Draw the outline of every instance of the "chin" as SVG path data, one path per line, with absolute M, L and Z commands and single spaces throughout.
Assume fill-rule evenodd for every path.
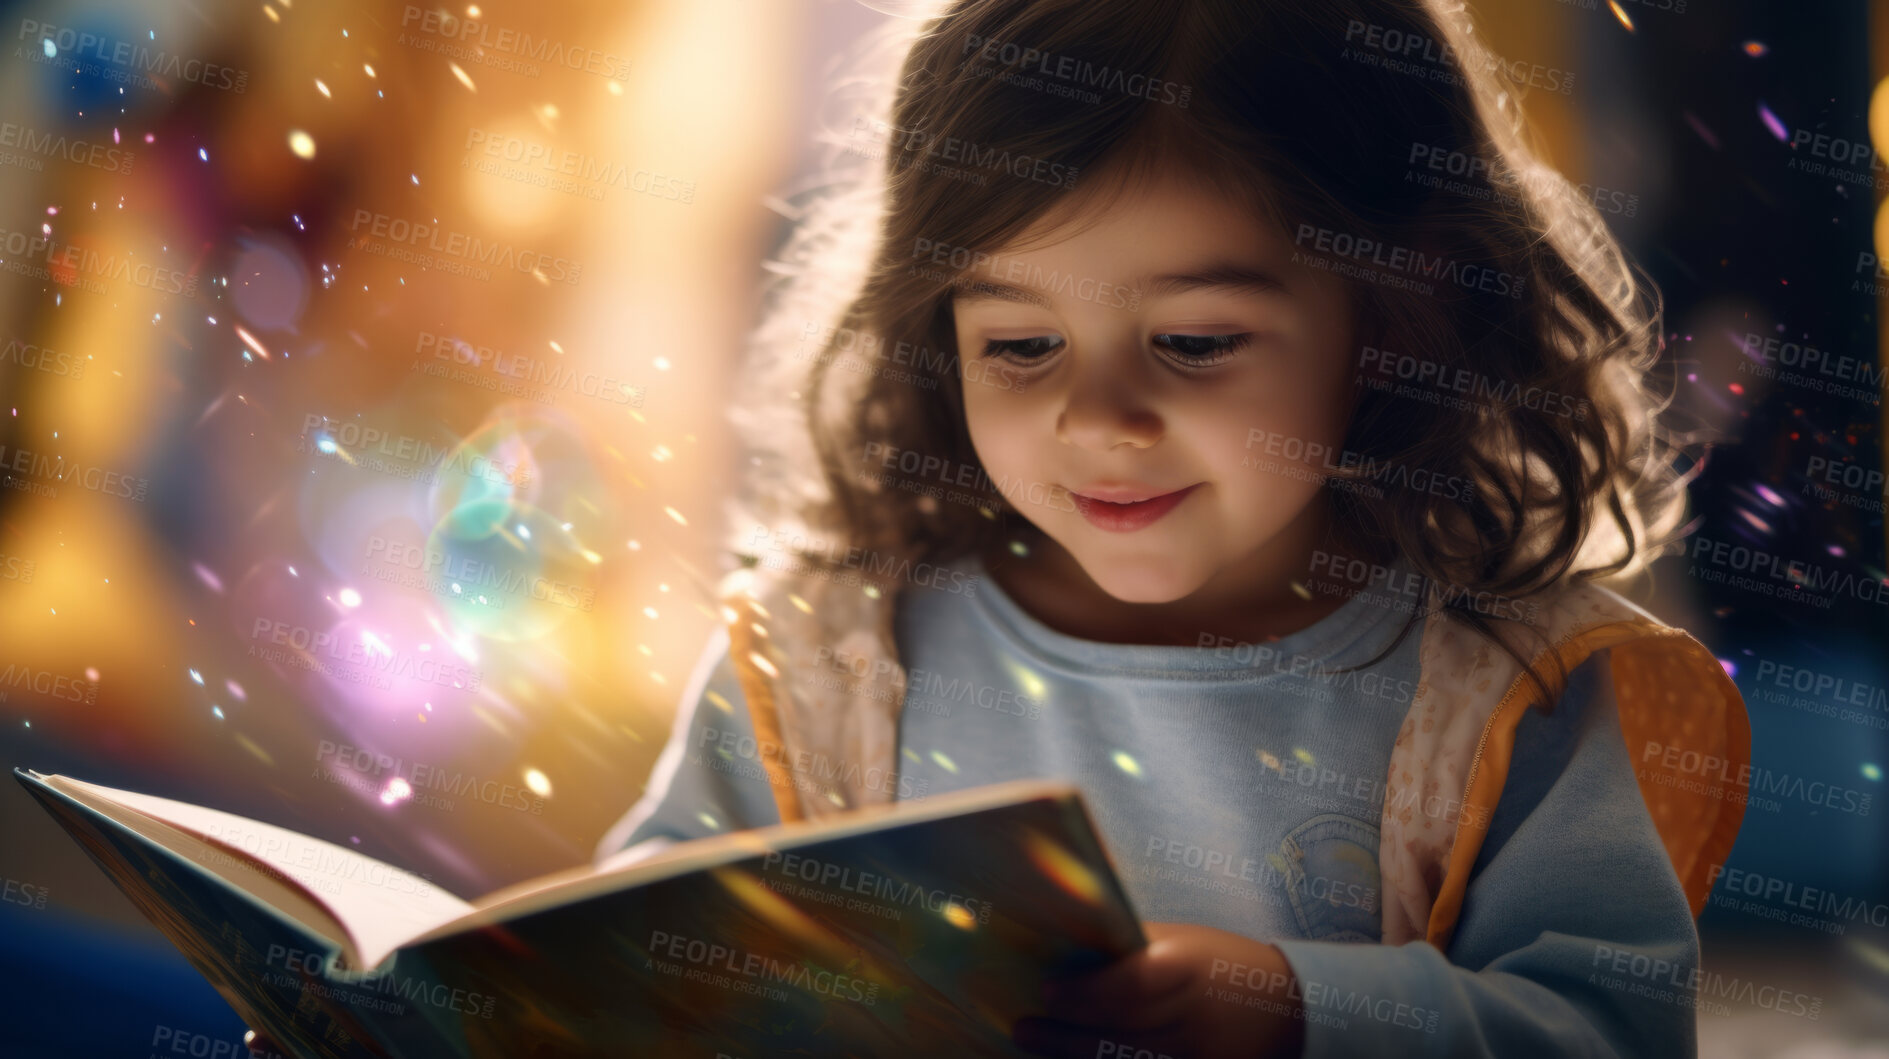
M 1124 603 L 1159 604 L 1172 602 L 1189 596 L 1200 587 L 1202 581 L 1188 572 L 1164 566 L 1147 567 L 1129 563 L 1102 561 L 1095 568 L 1085 567 L 1093 581 L 1110 596 Z

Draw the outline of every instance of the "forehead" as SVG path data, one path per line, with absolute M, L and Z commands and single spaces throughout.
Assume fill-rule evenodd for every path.
M 1148 264 L 1163 265 L 1206 256 L 1221 260 L 1244 254 L 1264 254 L 1269 244 L 1283 245 L 1287 240 L 1254 188 L 1234 190 L 1188 168 L 1176 165 L 1127 171 L 1116 168 L 1097 174 L 1091 183 L 1048 208 L 1020 234 L 992 253 L 1007 255 L 1039 254 L 1059 252 L 1106 253 L 1116 257 L 1132 257 Z
M 1043 280 L 1078 279 L 1122 285 L 1152 295 L 1210 288 L 1247 294 L 1282 287 L 1291 251 L 1289 240 L 1248 197 L 1229 193 L 1209 181 L 1171 170 L 1113 184 L 1057 204 L 1001 248 L 977 256 L 955 285 L 954 300 L 959 303 L 1002 302 L 1049 305 L 1042 287 L 1054 291 L 1066 285 Z

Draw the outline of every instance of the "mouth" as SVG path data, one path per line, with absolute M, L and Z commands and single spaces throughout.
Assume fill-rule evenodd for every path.
M 1105 487 L 1093 487 L 1083 492 L 1070 491 L 1079 511 L 1092 525 L 1110 532 L 1133 532 L 1152 524 L 1170 512 L 1203 483 L 1196 483 L 1178 490 L 1161 492 L 1157 488 L 1132 485 Z

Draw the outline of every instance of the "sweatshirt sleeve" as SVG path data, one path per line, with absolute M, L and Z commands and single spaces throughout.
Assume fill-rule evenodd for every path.
M 1606 652 L 1599 652 L 1577 669 L 1552 716 L 1533 710 L 1520 722 L 1511 770 L 1466 891 L 1462 914 L 1446 954 L 1421 939 L 1398 947 L 1299 940 L 1275 942 L 1294 971 L 1305 1012 L 1305 1057 L 1385 1054 L 1439 1056 L 1694 1056 L 1697 1046 L 1692 984 L 1699 959 L 1698 936 L 1686 897 L 1643 801 L 1620 729 Z
M 682 695 L 669 739 L 652 769 L 642 796 L 602 838 L 592 859 L 600 861 L 641 845 L 640 857 L 672 843 L 780 823 L 779 815 L 752 732 L 751 720 L 729 652 L 728 630 L 718 628 L 701 655 Z

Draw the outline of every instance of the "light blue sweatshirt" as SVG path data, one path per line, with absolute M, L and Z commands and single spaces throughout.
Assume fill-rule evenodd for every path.
M 1422 941 L 1389 948 L 1379 942 L 1378 840 L 1389 755 L 1417 684 L 1421 624 L 1390 655 L 1362 671 L 1333 672 L 1369 660 L 1394 638 L 1406 616 L 1380 596 L 1359 595 L 1317 623 L 1270 643 L 1195 647 L 1106 644 L 1065 635 L 1036 620 L 1002 591 L 973 555 L 950 566 L 953 575 L 902 592 L 895 629 L 909 684 L 900 719 L 900 798 L 921 797 L 1018 778 L 1064 778 L 1079 786 L 1141 919 L 1206 925 L 1278 945 L 1299 981 L 1308 1057 L 1344 1055 L 1529 1056 L 1696 1054 L 1696 1024 L 1682 987 L 1698 960 L 1698 938 L 1687 901 L 1640 796 L 1614 708 L 1604 652 L 1579 668 L 1552 716 L 1531 709 L 1517 730 L 1512 766 L 1446 953 Z M 761 762 L 720 750 L 753 732 L 722 630 L 713 637 L 690 679 L 672 733 L 641 799 L 601 842 L 597 855 L 779 822 Z

